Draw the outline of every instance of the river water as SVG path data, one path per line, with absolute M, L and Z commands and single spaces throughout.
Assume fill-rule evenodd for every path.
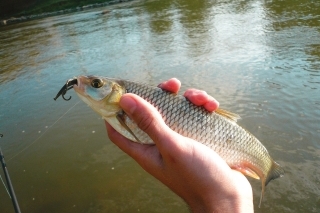
M 68 92 L 73 98 L 68 102 L 53 99 L 66 80 L 75 76 L 91 74 L 128 79 L 155 85 L 173 76 L 182 80 L 182 91 L 190 87 L 203 89 L 220 101 L 221 107 L 239 114 L 243 118 L 239 123 L 261 140 L 275 160 L 283 166 L 286 173 L 284 177 L 273 181 L 268 185 L 261 208 L 257 208 L 260 192 L 260 182 L 251 179 L 254 195 L 255 212 L 320 212 L 320 2 L 315 0 L 275 0 L 271 1 L 253 0 L 238 1 L 226 0 L 174 0 L 154 0 L 150 1 L 135 1 L 118 5 L 21 23 L 0 28 L 0 131 L 4 135 L 0 142 L 22 212 L 65 212 L 188 212 L 187 206 L 181 199 L 143 170 L 130 158 L 116 147 L 108 139 L 102 119 L 77 98 L 74 92 Z M 0 212 L 13 213 L 12 205 L 4 187 L 0 184 Z M 107 14 L 101 15 L 102 10 L 109 10 Z

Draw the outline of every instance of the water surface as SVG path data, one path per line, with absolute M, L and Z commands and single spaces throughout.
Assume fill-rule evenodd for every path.
M 261 140 L 275 160 L 285 168 L 285 176 L 272 182 L 268 185 L 262 207 L 258 209 L 260 182 L 250 179 L 254 193 L 255 212 L 320 212 L 320 206 L 320 38 L 320 6 L 318 1 L 301 0 L 267 1 L 252 0 L 244 1 L 218 0 L 214 1 L 168 0 L 139 1 L 7 26 L 0 28 L 0 132 L 6 136 L 0 141 L 22 212 L 185 212 L 189 210 L 182 200 L 144 171 L 131 159 L 109 141 L 102 119 L 77 98 L 73 92 L 68 92 L 73 96 L 70 102 L 59 100 L 55 102 L 53 98 L 66 80 L 75 76 L 91 74 L 141 81 L 154 85 L 172 77 L 178 77 L 183 83 L 182 91 L 190 87 L 203 89 L 220 101 L 221 107 L 237 113 L 242 117 L 241 124 Z M 13 212 L 12 205 L 4 187 L 0 185 L 0 212 Z M 101 10 L 110 10 L 106 15 L 100 15 Z

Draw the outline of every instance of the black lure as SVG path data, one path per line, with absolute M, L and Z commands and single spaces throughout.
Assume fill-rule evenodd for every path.
M 73 79 L 69 79 L 66 83 L 60 90 L 54 99 L 55 100 L 61 95 L 64 100 L 68 101 L 71 99 L 71 95 L 69 98 L 66 98 L 64 97 L 67 91 L 73 88 L 73 85 L 77 84 L 77 79 L 75 78 Z

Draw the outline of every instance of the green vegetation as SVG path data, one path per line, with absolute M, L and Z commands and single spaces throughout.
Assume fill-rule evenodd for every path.
M 107 0 L 79 0 L 81 1 L 75 0 L 48 0 L 44 1 L 38 1 L 31 7 L 24 11 L 21 11 L 20 14 L 23 15 L 40 14 L 40 13 L 56 11 L 72 8 L 78 7 L 79 6 L 81 7 L 87 5 L 97 3 L 101 3 L 109 1 Z
M 97 3 L 102 3 L 107 2 L 112 0 L 55 0 L 11 0 L 9 1 L 0 1 L 0 18 L 7 18 L 13 16 L 23 16 L 39 14 L 47 12 L 59 11 L 62 10 L 74 8 Z

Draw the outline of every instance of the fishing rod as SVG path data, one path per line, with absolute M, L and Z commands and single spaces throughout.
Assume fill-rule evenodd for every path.
M 21 213 L 19 205 L 13 188 L 11 181 L 6 165 L 2 151 L 0 146 L 0 159 L 5 176 L 6 181 L 8 186 L 10 196 L 14 207 L 15 213 Z M 3 134 L 0 134 L 0 138 L 4 137 L 3 136 Z

